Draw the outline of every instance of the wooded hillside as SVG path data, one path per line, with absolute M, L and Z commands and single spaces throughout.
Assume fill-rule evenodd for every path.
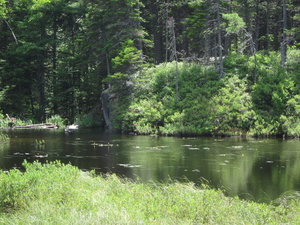
M 24 119 L 30 118 L 38 122 L 45 122 L 48 117 L 58 115 L 72 122 L 77 118 L 90 112 L 103 103 L 103 118 L 110 127 L 127 130 L 137 130 L 142 133 L 191 134 L 210 134 L 216 132 L 232 130 L 247 131 L 252 129 L 253 133 L 288 134 L 298 135 L 298 131 L 291 132 L 287 127 L 295 126 L 300 104 L 299 82 L 300 2 L 296 0 L 129 0 L 122 1 L 110 0 L 88 1 L 84 0 L 0 0 L 0 112 Z M 244 109 L 224 102 L 239 98 Z M 144 108 L 150 107 L 152 111 L 149 115 L 145 116 Z M 180 128 L 169 127 L 176 122 Z M 160 73 L 158 67 L 165 72 Z M 215 108 L 207 105 L 220 106 Z M 144 116 L 146 121 L 140 121 Z

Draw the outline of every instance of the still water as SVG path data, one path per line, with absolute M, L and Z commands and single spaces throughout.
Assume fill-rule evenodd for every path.
M 84 170 L 94 170 L 98 173 L 104 173 L 111 172 L 134 180 L 138 179 L 145 182 L 152 181 L 162 182 L 171 180 L 190 181 L 200 184 L 204 182 L 210 186 L 223 189 L 227 194 L 260 202 L 268 202 L 277 198 L 284 193 L 291 190 L 300 190 L 300 141 L 295 139 L 280 140 L 276 139 L 230 138 L 189 138 L 167 137 L 135 136 L 117 134 L 99 130 L 79 130 L 73 133 L 67 134 L 60 130 L 11 130 L 5 131 L 10 137 L 9 143 L 0 145 L 0 169 L 5 170 L 12 168 L 20 168 L 24 159 L 28 161 L 38 160 L 42 162 L 59 160 L 65 163 L 70 163 Z

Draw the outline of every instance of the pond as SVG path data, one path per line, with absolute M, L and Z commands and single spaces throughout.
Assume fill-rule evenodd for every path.
M 98 173 L 114 173 L 134 180 L 163 182 L 174 181 L 191 181 L 198 184 L 205 183 L 212 187 L 223 189 L 229 196 L 235 196 L 260 202 L 269 202 L 277 198 L 285 192 L 293 190 L 300 190 L 300 141 L 296 139 L 265 139 L 243 138 L 188 138 L 122 135 L 100 130 L 79 130 L 66 135 L 62 130 L 15 130 L 2 131 L 9 135 L 10 139 L 9 143 L 0 145 L 0 169 L 5 170 L 13 168 L 20 168 L 24 159 L 31 161 L 38 160 L 42 162 L 58 160 L 64 163 L 70 163 L 84 170 L 94 170 Z

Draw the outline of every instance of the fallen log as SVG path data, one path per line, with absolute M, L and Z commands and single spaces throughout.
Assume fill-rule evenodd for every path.
M 19 126 L 13 126 L 14 129 L 27 128 L 27 129 L 29 128 L 33 129 L 31 128 L 36 128 L 51 129 L 59 128 L 60 127 L 53 123 L 41 123 L 39 124 L 34 124 Z

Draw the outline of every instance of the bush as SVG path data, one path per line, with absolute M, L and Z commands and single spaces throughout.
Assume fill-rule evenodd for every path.
M 246 79 L 241 79 L 236 76 L 224 78 L 224 85 L 212 99 L 211 102 L 212 112 L 213 118 L 215 122 L 215 132 L 223 134 L 227 133 L 231 134 L 235 134 L 249 131 L 254 122 L 255 116 L 253 109 L 252 100 L 251 95 L 247 91 Z
M 46 123 L 51 123 L 55 124 L 60 127 L 63 127 L 65 124 L 66 120 L 62 118 L 58 115 L 52 115 L 51 117 L 46 119 Z
M 263 53 L 259 51 L 255 56 L 239 55 L 232 53 L 224 59 L 225 79 L 219 80 L 219 75 L 214 68 L 194 63 L 173 62 L 160 64 L 155 67 L 143 70 L 131 76 L 130 90 L 130 94 L 125 97 L 115 94 L 114 111 L 114 125 L 118 129 L 146 134 L 153 133 L 167 135 L 185 135 L 240 134 L 247 131 L 254 135 L 287 135 L 298 136 L 300 127 L 297 114 L 298 100 L 296 96 L 300 94 L 300 88 L 298 64 L 299 50 L 292 49 L 288 51 L 289 57 L 286 70 L 280 66 L 280 55 L 276 52 Z
M 148 69 L 134 76 L 133 83 L 133 94 L 132 99 L 128 101 L 128 108 L 122 108 L 122 113 L 119 106 L 115 111 L 117 118 L 122 117 L 123 121 L 121 129 L 129 130 L 133 130 L 139 133 L 148 134 L 154 133 L 168 135 L 185 135 L 206 134 L 211 133 L 212 126 L 207 119 L 210 113 L 209 109 L 207 105 L 211 96 L 219 87 L 218 74 L 210 68 L 205 68 L 198 64 L 174 63 L 161 64 L 154 68 Z M 178 77 L 178 91 L 176 89 L 176 80 Z
M 261 78 L 253 88 L 252 94 L 253 103 L 257 118 L 256 124 L 254 128 L 254 132 L 260 135 L 262 131 L 269 135 L 284 135 L 285 129 L 283 126 L 284 120 L 282 116 L 286 114 L 286 108 L 288 100 L 292 98 L 293 94 L 294 86 L 294 82 L 289 78 L 287 76 L 282 69 L 283 68 L 279 68 L 271 70 Z
M 89 128 L 98 127 L 100 126 L 100 122 L 96 119 L 92 116 L 94 115 L 88 114 L 87 114 L 79 116 L 76 120 L 76 123 L 78 123 L 80 127 L 84 127 Z

